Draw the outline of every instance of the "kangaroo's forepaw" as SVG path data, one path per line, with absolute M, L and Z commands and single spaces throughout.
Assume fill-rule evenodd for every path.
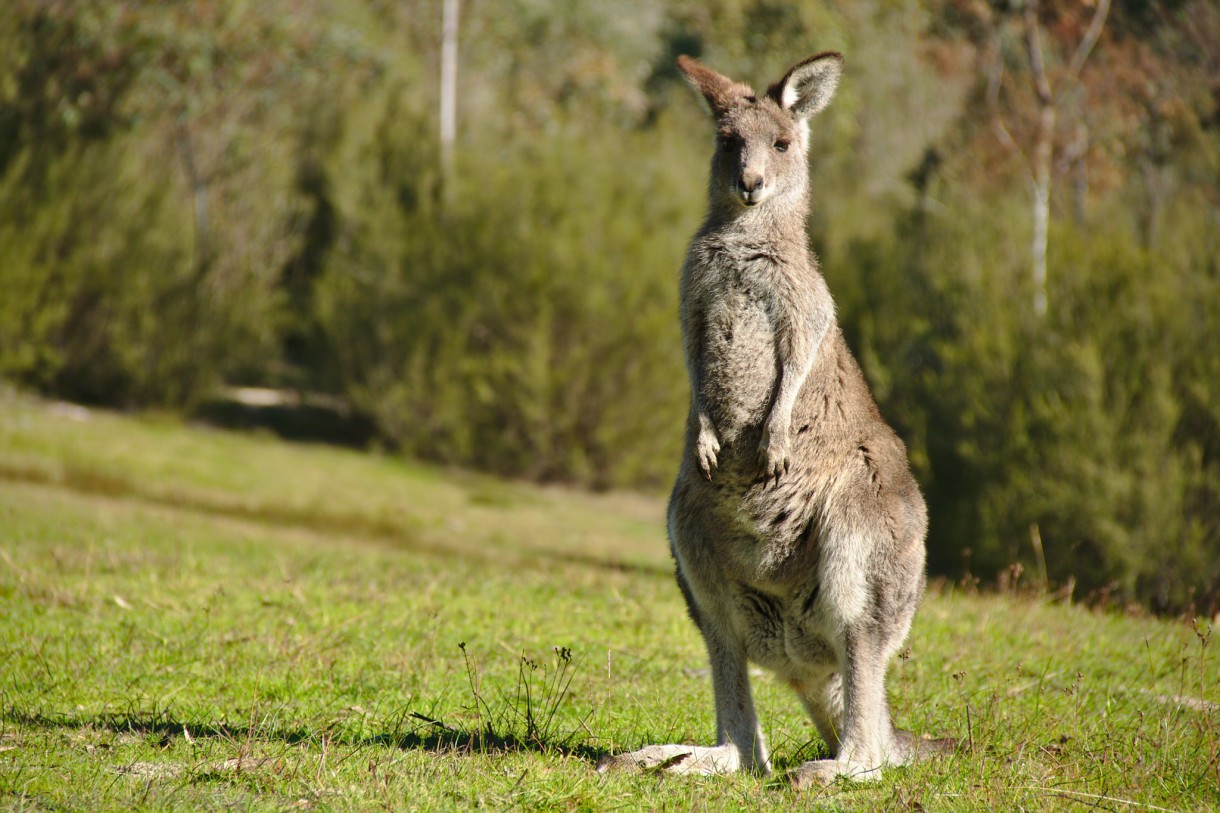
M 705 478 L 710 481 L 718 463 L 718 454 L 720 450 L 720 445 L 714 432 L 710 430 L 702 430 L 699 435 L 696 444 L 695 457 Z
M 789 471 L 791 463 L 790 446 L 786 432 L 774 432 L 764 429 L 758 452 L 758 464 L 760 475 L 764 481 L 773 481 L 778 482 L 781 476 Z
M 679 774 L 696 774 L 705 775 L 734 773 L 740 768 L 740 754 L 734 746 L 703 747 L 688 745 L 651 745 L 636 751 L 618 755 L 607 755 L 600 760 L 596 768 L 599 773 L 623 770 L 636 771 L 662 771 Z

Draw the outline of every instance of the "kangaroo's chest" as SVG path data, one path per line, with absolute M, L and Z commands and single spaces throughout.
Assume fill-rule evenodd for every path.
M 744 428 L 761 423 L 769 409 L 778 369 L 776 344 L 777 326 L 784 317 L 782 302 L 777 299 L 774 286 L 759 269 L 725 269 L 709 290 L 704 306 L 706 317 L 702 326 L 701 397 L 723 440 L 731 440 Z

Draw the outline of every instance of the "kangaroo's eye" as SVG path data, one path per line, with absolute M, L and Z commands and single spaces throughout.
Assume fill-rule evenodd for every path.
M 726 151 L 733 151 L 738 145 L 738 140 L 734 135 L 722 134 L 718 138 L 719 147 Z
M 790 143 L 788 140 L 783 139 L 777 140 L 774 144 L 774 149 L 778 152 L 782 153 L 787 151 L 789 147 Z

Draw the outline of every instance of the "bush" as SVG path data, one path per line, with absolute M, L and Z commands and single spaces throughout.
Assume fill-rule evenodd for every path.
M 838 281 L 847 291 L 842 318 L 886 413 L 907 437 L 914 467 L 927 493 L 931 513 L 930 568 L 936 572 L 993 577 L 1014 562 L 1024 562 L 1035 575 L 1045 566 L 1051 582 L 1076 581 L 1082 594 L 1098 591 L 1139 599 L 1164 610 L 1213 599 L 1220 584 L 1220 538 L 1217 534 L 1218 430 L 1213 353 L 1201 353 L 1201 335 L 1220 341 L 1214 319 L 1216 280 L 1193 268 L 1173 268 L 1117 230 L 1101 239 L 1065 225 L 1054 234 L 1049 315 L 1034 318 L 1023 265 L 1004 261 L 1001 208 L 990 216 L 961 208 L 955 216 L 930 221 L 920 210 L 906 215 L 894 240 L 857 241 L 844 261 L 859 276 Z
M 665 180 L 685 170 L 688 161 L 675 152 L 656 152 L 657 134 L 621 135 L 597 141 L 552 138 L 513 149 L 497 148 L 463 162 L 449 205 L 442 208 L 440 184 L 423 124 L 391 106 L 358 163 L 365 168 L 356 205 L 340 213 L 342 237 L 317 288 L 321 323 L 332 344 L 346 391 L 357 406 L 371 414 L 389 439 L 409 453 L 532 479 L 576 481 L 596 486 L 658 484 L 669 478 L 678 458 L 687 394 L 676 315 L 677 278 L 686 239 L 697 223 L 698 202 L 675 194 Z

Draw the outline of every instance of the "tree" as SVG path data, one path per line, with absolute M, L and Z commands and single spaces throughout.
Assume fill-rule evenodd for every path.
M 1043 41 L 1046 37 L 1040 15 L 1039 0 L 1024 0 L 1020 7 L 1020 26 L 1031 86 L 1036 103 L 1036 122 L 1033 129 L 1031 148 L 1028 157 L 1014 138 L 999 109 L 999 100 L 1004 78 L 1001 37 L 1006 17 L 998 16 L 993 30 L 994 50 L 988 92 L 988 98 L 995 132 L 1003 145 L 1021 157 L 1027 173 L 1031 199 L 1032 238 L 1031 243 L 1031 278 L 1033 286 L 1033 310 L 1039 318 L 1047 312 L 1047 252 L 1051 214 L 1051 192 L 1055 131 L 1059 107 L 1063 101 L 1065 88 L 1078 84 L 1081 71 L 1088 60 L 1101 35 L 1110 7 L 1110 0 L 1097 0 L 1089 24 L 1079 39 L 1067 64 L 1060 69 L 1053 85 Z M 1077 137 L 1070 149 L 1080 155 L 1087 147 L 1087 133 L 1082 124 L 1077 127 Z

